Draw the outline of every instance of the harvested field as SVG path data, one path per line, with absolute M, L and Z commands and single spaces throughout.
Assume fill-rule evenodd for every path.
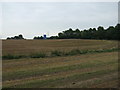
M 118 42 L 116 41 L 99 40 L 85 40 L 75 39 L 71 39 L 69 40 L 66 39 L 62 40 L 3 40 L 2 45 L 3 43 L 3 49 L 2 54 L 4 55 L 13 53 L 11 54 L 29 54 L 39 52 L 43 52 L 47 53 L 45 52 L 50 53 L 48 52 L 56 50 L 65 51 L 69 51 L 74 49 L 87 50 L 91 50 L 104 49 L 108 49 L 118 47 Z
M 117 88 L 118 86 L 118 51 L 115 51 L 111 52 L 91 53 L 73 55 L 71 56 L 58 56 L 54 57 L 36 58 L 25 58 L 8 60 L 3 60 L 3 88 Z M 54 50 L 67 51 L 69 51 L 73 49 L 88 50 L 92 50 L 107 49 L 116 48 L 118 47 L 118 43 L 117 41 L 97 40 L 79 40 L 75 39 L 71 40 L 72 39 L 68 40 L 3 40 L 3 55 L 11 54 L 16 55 L 25 54 L 27 55 L 32 53 L 43 52 L 48 53 Z

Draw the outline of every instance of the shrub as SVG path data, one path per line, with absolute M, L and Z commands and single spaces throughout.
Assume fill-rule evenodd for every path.
M 109 49 L 105 49 L 93 50 L 84 50 L 74 49 L 68 52 L 58 51 L 59 50 L 51 51 L 51 53 L 52 54 L 48 55 L 47 54 L 42 52 L 36 53 L 34 53 L 30 55 L 12 55 L 10 54 L 2 56 L 2 59 L 14 59 L 27 58 L 43 58 L 48 57 L 61 56 L 70 56 L 80 54 L 94 53 L 98 53 L 107 52 L 120 51 L 120 48 L 113 48 Z
M 71 55 L 84 54 L 89 53 L 89 51 L 87 50 L 82 51 L 78 49 L 74 49 L 74 50 L 69 51 L 71 52 L 66 53 L 66 55 Z
M 64 52 L 58 51 L 56 50 L 51 52 L 51 56 L 63 56 L 64 54 Z
M 41 53 L 35 53 L 30 55 L 31 58 L 45 58 L 46 56 L 46 54 L 44 53 L 39 52 Z
M 2 59 L 19 59 L 27 56 L 21 55 L 13 55 L 10 54 L 2 56 Z
M 80 51 L 80 54 L 85 54 L 91 52 L 88 50 L 83 50 L 85 51 Z
M 80 50 L 78 49 L 74 49 L 76 50 L 72 50 L 66 53 L 66 55 L 73 55 L 80 54 Z

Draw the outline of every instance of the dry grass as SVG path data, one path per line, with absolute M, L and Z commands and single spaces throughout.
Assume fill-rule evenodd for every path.
M 99 40 L 85 40 L 75 39 L 71 40 L 73 39 L 68 40 L 64 39 L 66 40 L 3 40 L 2 42 L 3 52 L 2 50 L 3 55 L 12 54 L 10 53 L 15 54 L 22 54 L 22 55 L 34 53 L 38 52 L 42 51 L 40 52 L 45 52 L 50 53 L 48 52 L 56 50 L 63 51 L 69 51 L 75 49 L 85 50 L 89 49 L 89 50 L 93 49 L 91 50 L 102 49 L 107 49 L 111 48 L 116 47 L 118 46 L 118 42 L 116 41 Z
M 32 60 L 34 59 L 26 60 L 15 60 L 3 61 L 3 76 L 5 79 L 5 81 L 3 81 L 3 86 L 6 87 L 11 87 L 15 85 L 18 87 L 21 85 L 25 85 L 31 82 L 37 83 L 38 80 L 41 81 L 45 80 L 47 83 L 47 81 L 56 79 L 56 81 L 59 81 L 58 78 L 67 78 L 67 77 L 83 73 L 87 73 L 89 72 L 91 73 L 95 71 L 108 70 L 115 70 L 114 74 L 117 70 L 117 52 L 113 52 L 111 53 L 94 54 L 90 55 L 92 54 L 77 56 L 65 57 L 53 58 L 41 60 L 40 59 Z M 72 68 L 64 70 L 65 65 L 66 66 L 71 67 L 71 65 L 79 65 L 79 67 L 78 68 L 70 69 Z M 64 83 L 68 83 L 68 86 L 72 84 L 72 82 L 68 79 L 64 81 Z M 91 79 L 95 80 L 93 78 L 97 78 L 97 76 L 90 77 L 88 76 L 85 80 Z M 62 84 L 57 85 L 57 84 L 54 83 L 55 87 L 61 87 Z M 59 67 L 63 67 L 60 70 L 58 69 L 55 71 L 54 70 L 53 68 L 57 68 Z M 80 83 L 83 82 L 82 80 L 80 81 L 79 82 L 73 79 L 73 83 L 74 82 Z M 42 86 L 40 87 L 45 87 L 46 85 L 50 88 L 49 83 Z M 44 73 L 41 75 L 36 73 L 41 72 L 43 71 Z M 105 74 L 105 75 L 109 75 L 111 72 L 111 71 L 107 74 Z M 33 74 L 28 74 L 32 71 Z M 26 75 L 23 74 L 23 72 L 26 72 Z M 101 77 L 104 76 L 104 74 L 105 73 L 103 73 Z M 23 76 L 19 78 L 19 75 L 21 75 Z M 102 80 L 102 78 L 98 78 L 101 80 Z M 53 70 L 53 71 L 50 72 L 50 70 Z M 13 62 L 17 61 L 16 62 L 16 63 Z M 19 72 L 19 74 L 16 73 Z M 31 85 L 35 86 L 32 84 L 31 84 Z M 20 86 L 23 87 L 25 86 Z M 82 64 L 82 68 L 81 66 Z M 46 70 L 47 68 L 47 72 Z M 64 87 L 63 85 L 62 87 Z M 71 85 L 70 87 L 72 87 Z M 101 57 L 102 56 L 104 57 Z M 29 62 L 30 61 L 32 62 Z M 108 79 L 109 81 L 109 78 Z M 73 86 L 74 88 L 74 85 Z
M 25 58 L 9 60 L 3 60 L 3 87 L 22 88 L 67 88 L 93 88 L 98 87 L 96 88 L 101 88 L 108 87 L 106 88 L 118 87 L 117 84 L 118 58 L 118 52 L 104 52 L 100 53 L 95 53 L 91 54 L 89 53 L 81 55 L 66 56 L 56 57 L 36 58 Z M 50 53 L 48 52 L 56 50 L 63 51 L 69 51 L 73 49 L 87 50 L 107 49 L 114 48 L 118 46 L 117 41 L 97 40 L 73 40 L 69 39 L 71 40 L 4 40 L 3 43 L 3 55 L 11 54 L 12 53 L 14 55 L 19 54 L 17 55 L 25 54 L 27 55 L 32 53 L 41 52 L 39 51 Z

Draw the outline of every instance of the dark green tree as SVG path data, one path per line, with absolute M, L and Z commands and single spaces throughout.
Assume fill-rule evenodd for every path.
M 97 33 L 96 31 L 97 36 L 96 39 L 104 39 L 106 35 L 106 32 L 102 26 L 99 26 L 97 29 Z

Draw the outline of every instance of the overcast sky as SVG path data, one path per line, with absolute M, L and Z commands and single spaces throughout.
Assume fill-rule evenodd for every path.
M 20 2 L 16 3 L 12 2 L 6 2 L 8 3 L 4 3 L 0 4 L 0 11 L 2 11 L 2 38 L 10 37 L 13 36 L 21 34 L 26 38 L 32 38 L 35 36 L 40 36 L 44 34 L 44 33 L 48 34 L 48 32 L 50 36 L 55 35 L 60 32 L 66 30 L 70 28 L 74 29 L 78 28 L 81 30 L 87 29 L 91 27 L 93 28 L 93 27 L 97 28 L 98 26 L 102 26 L 106 28 L 112 25 L 113 26 L 115 26 L 117 24 L 118 20 L 118 3 L 116 2 L 37 2 L 28 2 L 24 3 Z M 1 25 L 1 21 L 0 23 Z

